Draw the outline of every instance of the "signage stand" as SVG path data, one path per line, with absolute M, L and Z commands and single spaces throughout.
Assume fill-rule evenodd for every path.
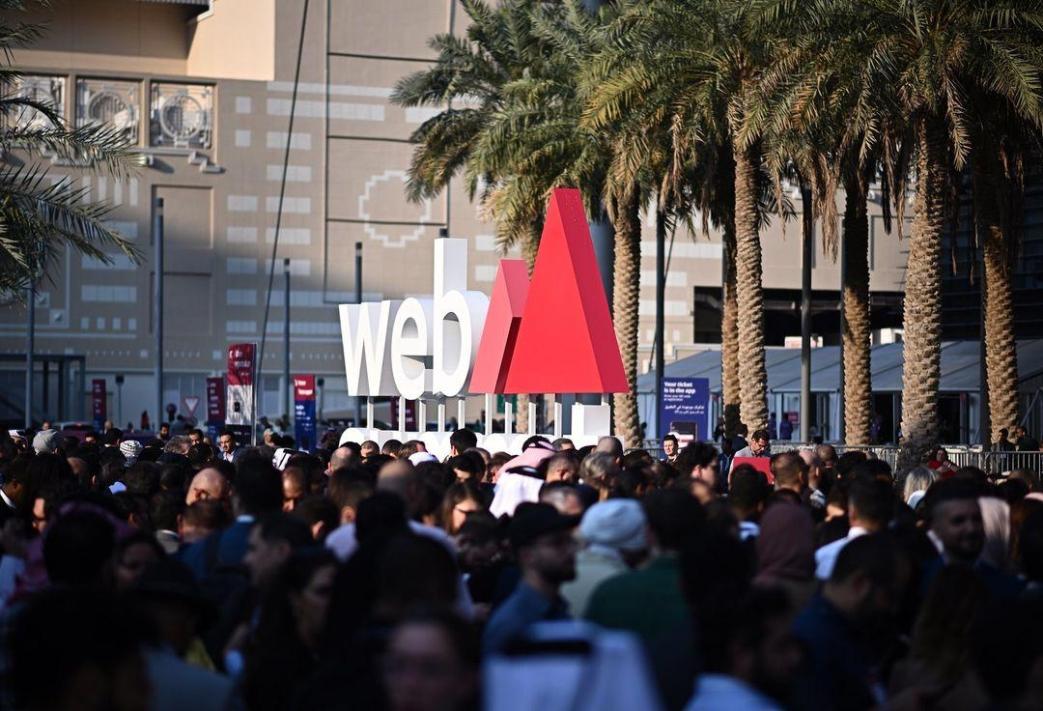
M 425 434 L 427 425 L 427 404 L 425 399 L 421 398 L 417 402 L 417 431 Z
M 403 439 L 407 430 L 406 417 L 407 417 L 406 410 L 406 398 L 403 396 L 398 396 L 398 426 L 399 438 Z
M 366 423 L 368 428 L 373 429 L 377 426 L 375 424 L 374 407 L 374 402 L 372 396 L 366 396 Z
M 505 414 L 504 425 L 504 429 L 505 435 L 510 435 L 514 433 L 514 426 L 513 405 L 509 398 L 504 398 L 504 410 Z
M 563 396 L 560 394 L 554 394 L 553 415 L 554 419 L 554 426 L 553 435 L 556 440 L 563 436 Z
M 461 397 L 457 399 L 457 429 L 464 428 L 466 425 L 466 397 Z
M 537 419 L 537 406 L 530 394 L 528 405 L 528 434 L 533 435 L 537 435 L 536 417 Z

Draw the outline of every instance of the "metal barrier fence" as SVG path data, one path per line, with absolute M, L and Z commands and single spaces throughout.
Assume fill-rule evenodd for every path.
M 991 477 L 1004 477 L 1015 470 L 1029 470 L 1043 476 L 1043 452 L 987 451 L 978 446 L 960 445 L 942 445 L 954 467 L 978 467 Z M 861 451 L 888 463 L 892 469 L 896 469 L 901 451 L 900 447 L 892 445 L 854 445 L 832 444 L 838 454 L 853 451 Z M 788 441 L 774 441 L 772 445 L 772 451 L 776 452 L 817 446 L 813 444 Z M 642 448 L 658 459 L 663 456 L 659 440 L 644 440 Z

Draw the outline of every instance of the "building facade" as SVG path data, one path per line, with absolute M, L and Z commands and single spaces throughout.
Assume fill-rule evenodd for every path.
M 15 53 L 15 65 L 24 77 L 14 91 L 52 102 L 71 125 L 103 121 L 122 127 L 135 142 L 144 165 L 125 181 L 94 175 L 43 157 L 50 181 L 73 180 L 92 199 L 112 204 L 111 224 L 140 250 L 140 264 L 119 254 L 109 265 L 68 252 L 50 268 L 36 295 L 36 354 L 80 371 L 37 387 L 36 416 L 83 418 L 91 378 L 106 378 L 109 416 L 137 424 L 143 410 L 155 419 L 154 252 L 153 218 L 157 198 L 164 202 L 164 400 L 186 416 L 201 417 L 206 376 L 224 374 L 228 343 L 261 341 L 285 151 L 290 147 L 262 374 L 261 414 L 283 415 L 284 259 L 290 259 L 290 370 L 320 376 L 320 409 L 327 415 L 355 410 L 346 390 L 336 305 L 355 301 L 355 244 L 361 244 L 363 300 L 431 293 L 433 247 L 441 229 L 470 241 L 470 287 L 489 291 L 501 256 L 491 227 L 457 182 L 441 198 L 417 204 L 405 200 L 404 185 L 411 152 L 409 137 L 439 107 L 402 109 L 388 100 L 395 81 L 432 63 L 428 39 L 436 33 L 463 33 L 467 19 L 457 0 L 311 0 L 303 29 L 299 90 L 292 133 L 288 128 L 305 0 L 57 0 L 25 17 L 50 28 L 42 41 Z M 713 337 L 712 301 L 721 284 L 720 235 L 678 233 L 673 237 L 666 295 L 666 354 L 669 361 Z M 27 310 L 8 294 L 0 314 L 0 418 L 21 420 Z M 777 219 L 764 232 L 764 285 L 784 314 L 800 284 L 799 217 L 784 227 Z M 872 291 L 885 308 L 902 293 L 906 248 L 896 234 L 887 234 L 875 209 L 871 229 Z M 640 339 L 646 368 L 654 336 L 654 215 L 644 221 Z M 823 313 L 836 312 L 840 267 L 816 245 L 813 285 Z M 796 322 L 773 320 L 772 342 L 800 333 Z M 831 342 L 835 327 L 822 316 L 823 341 Z

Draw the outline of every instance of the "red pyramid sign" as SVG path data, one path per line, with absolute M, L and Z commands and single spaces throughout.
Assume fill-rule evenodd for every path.
M 579 191 L 575 189 L 555 189 L 551 197 L 525 306 L 503 393 L 606 393 L 627 391 L 628 386 L 605 294 L 598 271 L 592 243 Z
M 522 260 L 504 260 L 500 261 L 470 382 L 469 393 L 503 393 L 525 306 L 529 284 L 529 278 L 526 263 Z

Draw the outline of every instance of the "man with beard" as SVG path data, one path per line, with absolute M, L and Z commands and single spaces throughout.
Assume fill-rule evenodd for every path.
M 521 578 L 515 590 L 491 616 L 484 632 L 483 647 L 486 653 L 501 651 L 531 624 L 540 621 L 569 619 L 568 605 L 560 594 L 561 584 L 575 578 L 576 543 L 572 531 L 578 523 L 578 518 L 561 515 L 551 504 L 524 502 L 518 506 L 508 529 L 508 534 L 521 571 Z
M 963 565 L 971 567 L 987 588 L 991 597 L 997 601 L 1013 601 L 1019 597 L 1024 587 L 1023 583 L 1013 576 L 1005 573 L 981 558 L 985 542 L 985 531 L 979 498 L 983 492 L 981 486 L 974 481 L 960 478 L 953 478 L 932 483 L 924 498 L 924 507 L 929 528 L 927 535 L 939 553 L 938 557 L 926 565 L 923 574 L 923 587 L 925 591 L 943 567 L 949 565 Z
M 695 694 L 684 711 L 725 711 L 731 709 L 743 709 L 747 711 L 777 711 L 787 699 L 790 680 L 801 660 L 800 648 L 789 628 L 790 608 L 788 597 L 780 588 L 754 588 L 733 609 L 726 626 L 728 633 L 720 656 L 705 659 L 707 671 L 698 678 Z
M 806 661 L 797 679 L 797 707 L 821 709 L 868 709 L 883 703 L 885 698 L 877 667 L 883 655 L 894 641 L 897 616 L 910 576 L 910 564 L 892 538 L 886 532 L 861 536 L 848 542 L 840 553 L 828 581 L 794 622 L 794 634 L 805 645 Z

